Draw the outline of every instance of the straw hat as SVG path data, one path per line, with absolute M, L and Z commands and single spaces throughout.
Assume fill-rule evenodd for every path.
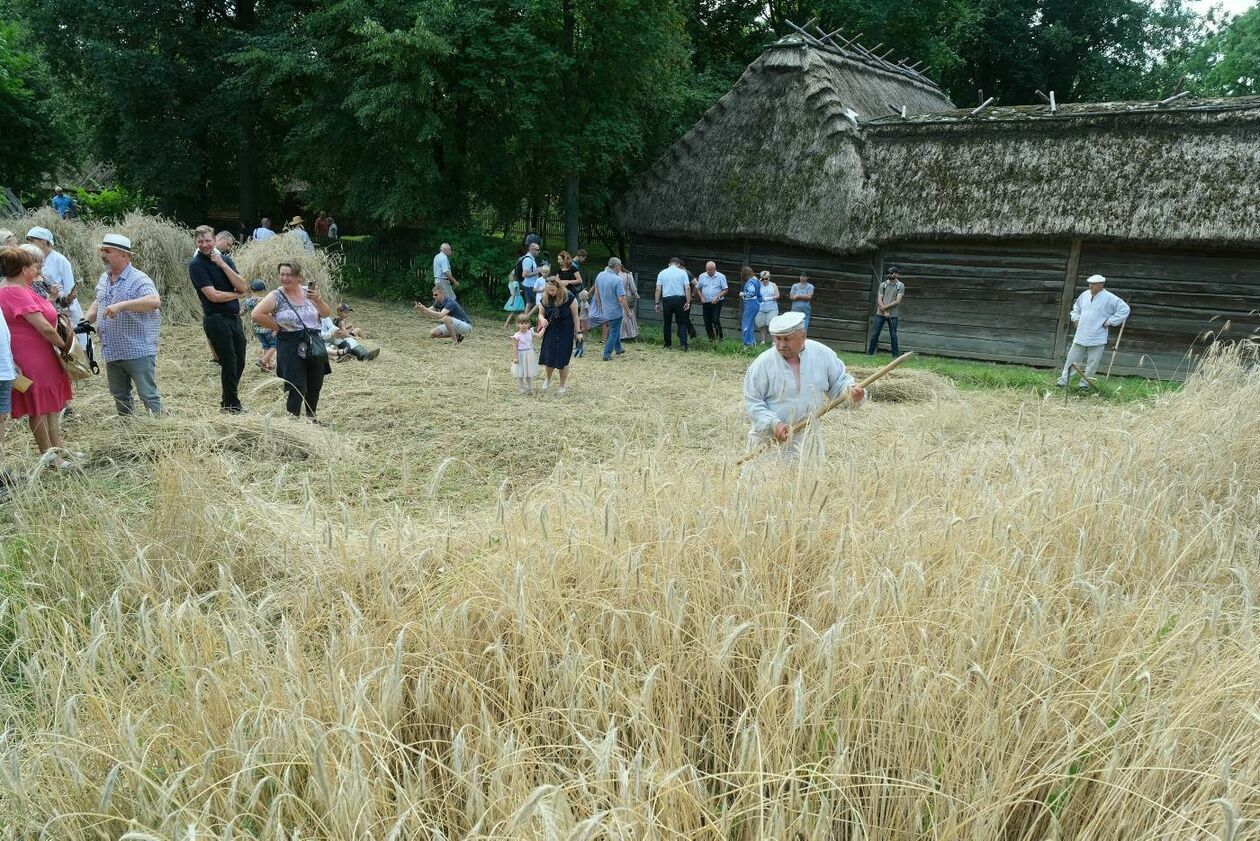
M 290 227 L 303 225 L 305 220 L 300 216 L 294 216 L 287 225 Z

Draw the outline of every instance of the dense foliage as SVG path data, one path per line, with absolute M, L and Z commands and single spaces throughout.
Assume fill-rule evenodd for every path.
M 1197 93 L 1254 92 L 1260 60 L 1260 17 L 1255 10 L 1233 22 L 1197 16 L 1178 0 L 876 0 L 430 0 L 271 0 L 202 5 L 145 0 L 0 0 L 16 22 L 0 28 L 0 110 L 20 132 L 4 132 L 6 178 L 27 183 L 68 149 L 67 135 L 82 135 L 83 153 L 111 163 L 127 188 L 160 197 L 161 210 L 190 220 L 216 207 L 237 207 L 248 224 L 299 184 L 308 207 L 334 208 L 342 224 L 492 229 L 549 210 L 577 218 L 609 244 L 617 237 L 608 224 L 616 195 L 729 87 L 766 44 L 809 19 L 828 31 L 837 28 L 926 64 L 960 106 L 993 94 L 1005 105 L 1034 101 L 1035 90 L 1055 90 L 1062 101 L 1148 97 L 1168 92 L 1183 74 Z

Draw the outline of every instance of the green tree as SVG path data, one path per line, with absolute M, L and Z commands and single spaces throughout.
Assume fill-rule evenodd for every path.
M 1254 6 L 1243 14 L 1231 20 L 1192 49 L 1179 64 L 1173 64 L 1174 72 L 1180 72 L 1187 76 L 1188 85 L 1196 94 L 1212 96 L 1239 96 L 1260 94 L 1260 6 Z
M 5 185 L 25 193 L 41 186 L 45 176 L 66 159 L 72 148 L 71 135 L 72 119 L 60 110 L 51 75 L 41 53 L 17 21 L 0 24 L 0 123 L 6 127 L 0 134 L 0 159 L 3 163 L 2 177 Z
M 881 52 L 893 49 L 892 60 L 905 57 L 928 64 L 929 73 L 960 106 L 975 103 L 981 91 L 1007 105 L 1036 102 L 1035 90 L 1055 90 L 1061 102 L 1149 97 L 1168 87 L 1167 57 L 1179 54 L 1203 35 L 1203 21 L 1181 0 L 1167 0 L 1156 6 L 1140 0 L 820 0 L 783 0 L 770 4 L 771 21 L 782 35 L 791 29 L 782 21 L 817 17 L 825 30 L 843 26 L 845 35 L 862 35 L 862 43 Z

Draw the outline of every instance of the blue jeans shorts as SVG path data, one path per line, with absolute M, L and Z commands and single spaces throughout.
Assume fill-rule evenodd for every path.
M 265 351 L 277 348 L 277 339 L 274 333 L 270 331 L 256 331 L 255 335 L 258 339 L 261 346 Z
M 0 416 L 5 416 L 11 414 L 12 390 L 12 380 L 0 380 Z

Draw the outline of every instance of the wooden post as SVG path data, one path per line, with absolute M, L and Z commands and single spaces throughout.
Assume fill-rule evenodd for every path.
M 1061 359 L 1066 351 L 1067 347 L 1067 329 L 1070 323 L 1069 318 L 1071 307 L 1074 297 L 1075 283 L 1079 268 L 1082 241 L 1078 236 L 1071 239 L 1069 257 L 1065 274 L 1059 318 L 1054 345 L 1054 361 Z
M 876 254 L 873 264 L 875 272 L 868 308 L 862 352 L 865 352 L 869 347 L 873 329 L 873 320 L 878 302 L 879 286 L 883 278 L 884 268 L 884 252 L 881 248 Z

